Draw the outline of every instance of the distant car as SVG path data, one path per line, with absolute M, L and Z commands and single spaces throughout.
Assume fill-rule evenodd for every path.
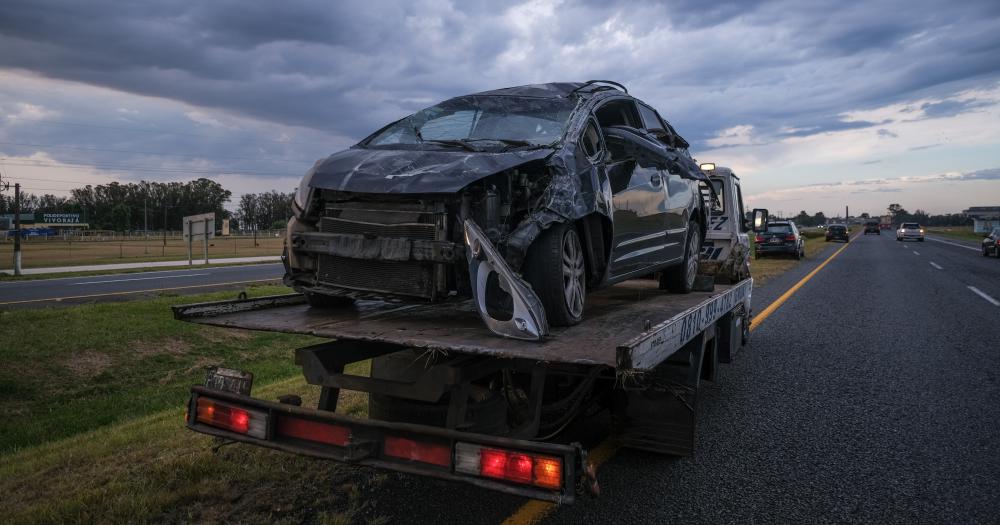
M 755 238 L 756 249 L 755 258 L 759 259 L 763 255 L 776 253 L 781 254 L 788 254 L 800 259 L 805 257 L 804 242 L 795 224 L 788 221 L 768 222 L 765 231 L 758 233 Z
M 997 258 L 1000 258 L 1000 226 L 992 230 L 988 235 L 986 235 L 982 241 L 982 256 L 988 256 L 992 255 Z
M 829 226 L 826 233 L 825 241 L 828 242 L 836 240 L 841 240 L 845 242 L 849 242 L 849 231 L 847 226 L 842 224 L 835 224 Z
M 924 241 L 924 229 L 917 223 L 902 223 L 896 234 L 897 241 L 913 240 Z
M 869 221 L 865 223 L 864 235 L 871 233 L 878 235 L 880 235 L 880 227 L 878 222 L 873 221 Z

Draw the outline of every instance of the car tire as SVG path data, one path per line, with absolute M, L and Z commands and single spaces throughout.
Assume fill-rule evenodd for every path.
M 334 296 L 308 292 L 304 294 L 311 308 L 326 309 L 343 308 L 348 307 L 354 304 L 355 299 L 346 297 Z
M 545 308 L 548 323 L 553 326 L 573 326 L 583 319 L 586 292 L 586 268 L 582 243 L 575 227 L 569 224 L 558 223 L 543 231 L 528 250 L 524 265 L 524 278 L 529 282 Z
M 697 221 L 692 220 L 688 224 L 688 230 L 685 242 L 685 252 L 682 264 L 669 268 L 661 273 L 660 278 L 659 288 L 682 294 L 691 293 L 697 276 L 698 260 L 701 248 L 701 231 Z
M 920 238 L 919 241 L 920 242 L 924 242 L 924 238 Z
M 982 255 L 983 257 L 987 257 L 989 256 L 989 252 L 986 246 L 985 245 L 981 247 L 982 249 Z

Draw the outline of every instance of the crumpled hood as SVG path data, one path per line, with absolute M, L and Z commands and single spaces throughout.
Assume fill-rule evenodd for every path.
M 454 193 L 473 182 L 501 171 L 513 168 L 525 163 L 546 158 L 554 151 L 548 148 L 505 152 L 434 151 L 422 150 L 389 150 L 352 148 L 334 154 L 316 163 L 310 183 L 312 188 L 353 192 L 376 193 Z

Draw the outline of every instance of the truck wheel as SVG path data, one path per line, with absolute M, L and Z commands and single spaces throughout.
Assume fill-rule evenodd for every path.
M 352 298 L 326 295 L 315 293 L 310 293 L 308 292 L 304 294 L 310 307 L 323 309 L 334 308 L 343 308 L 351 305 L 356 301 Z
M 524 278 L 529 282 L 545 308 L 548 322 L 553 326 L 570 326 L 579 323 L 583 318 L 586 290 L 586 270 L 582 245 L 575 227 L 571 224 L 559 223 L 542 232 L 529 249 L 524 264 Z
M 683 263 L 668 269 L 661 273 L 659 288 L 682 294 L 690 293 L 693 288 L 697 275 L 699 257 L 701 246 L 701 233 L 698 223 L 692 220 L 688 224 L 688 232 Z

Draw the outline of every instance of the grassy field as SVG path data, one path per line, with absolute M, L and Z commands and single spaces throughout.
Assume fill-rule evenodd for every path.
M 972 226 L 965 226 L 961 227 L 929 227 L 925 228 L 925 233 L 934 235 L 938 235 L 968 241 L 981 242 L 984 236 L 982 233 L 975 233 Z
M 0 321 L 6 329 L 0 333 L 0 411 L 5 423 L 0 428 L 0 492 L 7 523 L 232 521 L 298 523 L 308 518 L 323 523 L 353 523 L 366 504 L 363 494 L 382 478 L 372 472 L 246 446 L 229 446 L 212 453 L 213 439 L 187 431 L 182 422 L 189 385 L 202 382 L 206 366 L 219 363 L 255 372 L 254 396 L 275 399 L 279 394 L 296 393 L 315 405 L 319 388 L 305 384 L 293 360 L 293 349 L 318 341 L 310 337 L 229 330 L 173 321 L 169 307 L 173 304 L 230 298 L 230 292 L 53 309 L 0 312 Z M 367 396 L 350 392 L 337 411 L 357 415 L 366 414 Z M 280 286 L 260 286 L 247 290 L 253 296 L 287 292 Z M 365 375 L 369 364 L 361 362 L 350 371 Z
M 74 241 L 29 239 L 22 244 L 22 268 L 36 268 L 133 262 L 149 262 L 187 259 L 187 244 L 179 238 L 168 239 L 165 246 L 162 239 L 152 238 L 147 242 L 142 240 L 114 241 Z M 253 237 L 218 237 L 210 241 L 209 258 L 265 256 L 282 254 L 283 239 L 279 237 L 258 237 L 255 245 Z M 0 242 L 0 270 L 11 270 L 13 263 L 13 242 Z M 195 242 L 193 249 L 193 258 L 198 259 L 203 258 L 203 246 Z

